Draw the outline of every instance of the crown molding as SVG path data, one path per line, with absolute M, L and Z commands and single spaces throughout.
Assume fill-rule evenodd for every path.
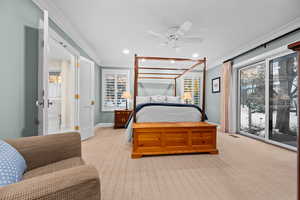
M 212 63 L 208 69 L 209 70 L 218 66 L 222 64 L 224 61 L 234 57 L 245 52 L 261 45 L 269 41 L 285 34 L 298 28 L 300 28 L 300 17 L 295 18 L 295 19 L 273 31 L 267 34 L 241 46 L 231 53 L 221 57 L 217 59 L 213 62 Z
M 68 36 L 74 40 L 79 47 L 87 53 L 89 57 L 95 61 L 99 66 L 100 64 L 100 58 L 98 57 L 96 52 L 90 46 L 86 41 L 82 35 L 78 32 L 70 22 L 64 15 L 62 11 L 55 6 L 52 1 L 46 0 L 32 0 L 39 8 L 43 10 L 47 10 L 49 13 L 49 17 L 55 22 L 57 26 L 65 32 Z

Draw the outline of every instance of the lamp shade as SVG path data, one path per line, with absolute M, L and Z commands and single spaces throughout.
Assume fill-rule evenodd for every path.
M 183 99 L 186 100 L 191 100 L 192 99 L 192 95 L 191 92 L 185 92 L 183 96 Z
M 123 93 L 121 98 L 128 99 L 132 98 L 131 97 L 130 93 L 126 91 L 124 92 Z

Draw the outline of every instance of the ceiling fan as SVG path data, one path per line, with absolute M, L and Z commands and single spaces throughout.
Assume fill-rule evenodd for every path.
M 187 43 L 199 43 L 203 41 L 202 37 L 198 36 L 187 36 L 186 33 L 190 30 L 192 26 L 192 22 L 188 21 L 187 21 L 182 24 L 183 25 L 177 26 L 169 27 L 165 33 L 160 33 L 150 30 L 149 29 L 148 34 L 152 36 L 161 40 L 162 40 L 161 46 L 167 46 L 176 49 L 177 51 L 183 46 Z

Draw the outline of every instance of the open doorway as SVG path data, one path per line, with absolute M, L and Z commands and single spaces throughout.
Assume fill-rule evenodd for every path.
M 48 13 L 45 9 L 44 12 L 43 19 L 40 20 L 39 33 L 39 53 L 38 88 L 38 99 L 35 103 L 38 108 L 38 129 L 39 135 L 45 135 L 66 132 L 79 131 L 82 140 L 92 137 L 94 134 L 94 82 L 94 62 L 86 58 L 82 57 L 78 50 L 66 41 L 53 29 L 49 28 L 49 22 Z
M 74 96 L 75 92 L 76 94 L 75 66 L 76 57 L 67 50 L 61 43 L 50 36 L 49 38 L 48 71 L 48 131 L 47 129 L 48 134 L 60 132 L 70 131 L 74 130 L 75 124 L 75 113 L 76 109 L 75 108 L 76 104 Z

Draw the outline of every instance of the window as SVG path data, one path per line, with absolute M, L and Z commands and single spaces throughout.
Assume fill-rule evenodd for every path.
M 125 109 L 126 107 L 126 99 L 121 98 L 124 91 L 129 91 L 129 71 L 127 70 L 109 70 L 103 69 L 102 72 L 102 111 L 112 111 L 118 109 Z
M 289 51 L 272 57 L 266 57 L 265 60 L 257 64 L 246 66 L 240 69 L 239 70 L 239 131 L 243 134 L 264 140 L 268 142 L 289 148 L 295 149 L 297 144 L 297 111 L 298 107 L 297 102 L 297 79 L 297 54 Z
M 201 102 L 201 78 L 202 77 L 194 75 L 196 76 L 187 76 L 183 78 L 183 89 L 182 94 L 188 92 L 191 94 L 192 98 L 191 100 L 187 100 L 187 103 L 194 104 L 200 106 Z

